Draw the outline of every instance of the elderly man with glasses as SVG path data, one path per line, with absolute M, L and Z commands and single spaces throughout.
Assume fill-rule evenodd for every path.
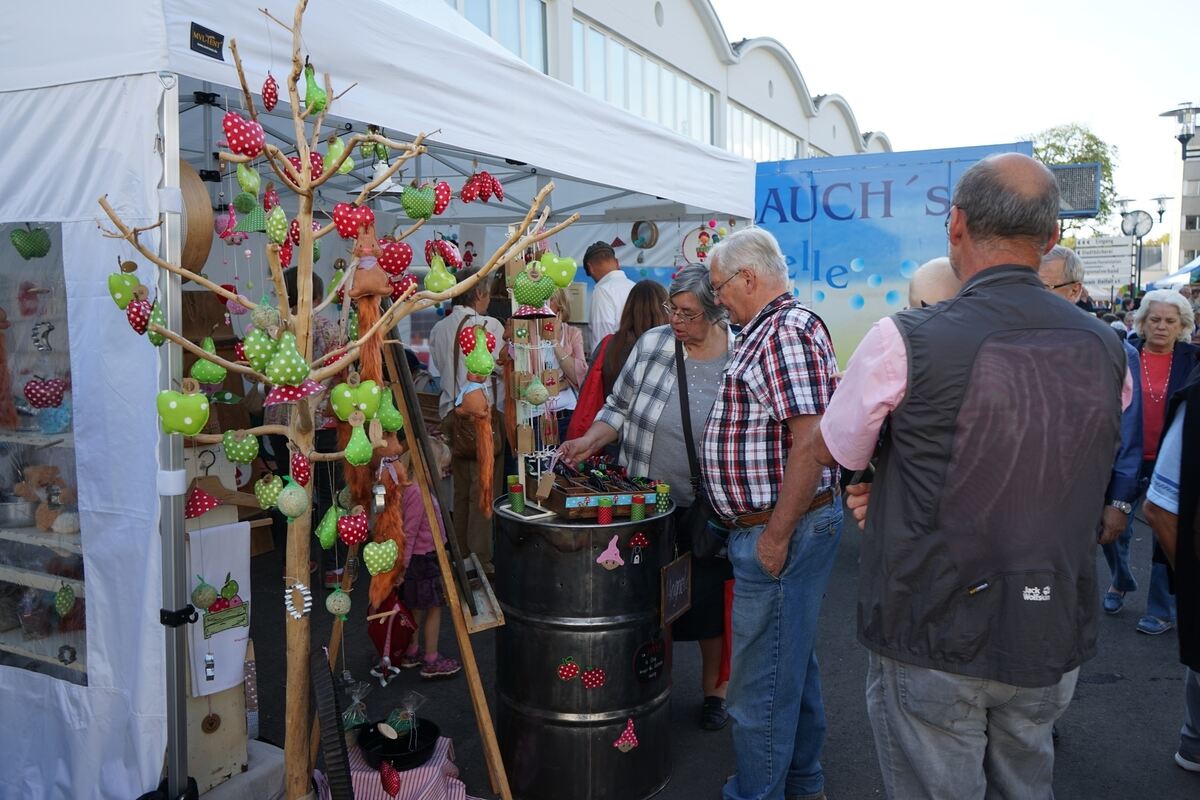
M 825 721 L 818 666 L 814 651 L 819 610 L 840 536 L 842 512 L 837 496 L 837 469 L 821 467 L 804 451 L 832 394 L 837 362 L 825 324 L 790 295 L 785 260 L 772 234 L 753 227 L 724 238 L 709 254 L 710 277 L 718 301 L 728 310 L 731 321 L 742 326 L 704 432 L 701 467 L 704 485 L 715 511 L 729 530 L 728 553 L 735 579 L 732 658 L 729 712 L 735 723 L 734 742 L 737 770 L 724 787 L 725 800 L 814 800 L 825 797 L 820 757 L 825 735 Z

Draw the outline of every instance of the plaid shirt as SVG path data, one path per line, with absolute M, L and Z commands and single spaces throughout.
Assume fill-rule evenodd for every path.
M 596 414 L 595 421 L 606 423 L 620 434 L 620 462 L 632 476 L 647 477 L 651 455 L 655 427 L 666 402 L 670 398 L 676 382 L 674 335 L 669 324 L 647 330 L 637 341 L 602 409 Z
M 700 455 L 705 488 L 717 515 L 727 518 L 772 508 L 777 502 L 792 439 L 786 420 L 796 416 L 822 414 L 830 400 L 837 363 L 828 333 L 819 318 L 785 293 L 768 304 L 739 335 L 717 399 L 706 424 Z M 836 469 L 825 468 L 816 492 L 832 488 L 836 480 Z

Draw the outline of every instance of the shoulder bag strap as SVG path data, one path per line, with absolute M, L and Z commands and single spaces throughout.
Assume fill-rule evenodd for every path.
M 683 347 L 681 342 L 676 338 L 675 345 L 675 357 L 678 392 L 680 400 L 681 419 L 684 432 L 684 438 L 688 457 L 692 488 L 694 492 L 699 492 L 700 478 L 698 462 L 691 424 L 690 411 Z

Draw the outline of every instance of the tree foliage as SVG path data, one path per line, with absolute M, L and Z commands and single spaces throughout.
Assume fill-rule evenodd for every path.
M 1107 143 L 1082 124 L 1070 123 L 1047 128 L 1033 136 L 1035 158 L 1048 165 L 1087 163 L 1100 163 L 1101 169 L 1100 214 L 1093 220 L 1066 220 L 1066 228 L 1072 228 L 1086 226 L 1094 229 L 1107 223 L 1114 213 L 1117 195 L 1114 185 L 1113 174 L 1118 158 L 1118 148 Z

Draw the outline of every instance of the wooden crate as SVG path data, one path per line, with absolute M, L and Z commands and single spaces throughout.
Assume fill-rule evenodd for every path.
M 655 516 L 656 491 L 599 492 L 586 490 L 570 484 L 560 476 L 557 476 L 555 485 L 552 489 L 549 498 L 540 505 L 570 519 L 594 519 L 597 515 L 600 497 L 613 497 L 613 509 L 614 517 L 630 517 L 633 496 L 641 495 L 645 500 L 647 518 Z M 534 492 L 527 490 L 527 494 L 531 496 Z M 537 489 L 534 484 L 530 489 Z

